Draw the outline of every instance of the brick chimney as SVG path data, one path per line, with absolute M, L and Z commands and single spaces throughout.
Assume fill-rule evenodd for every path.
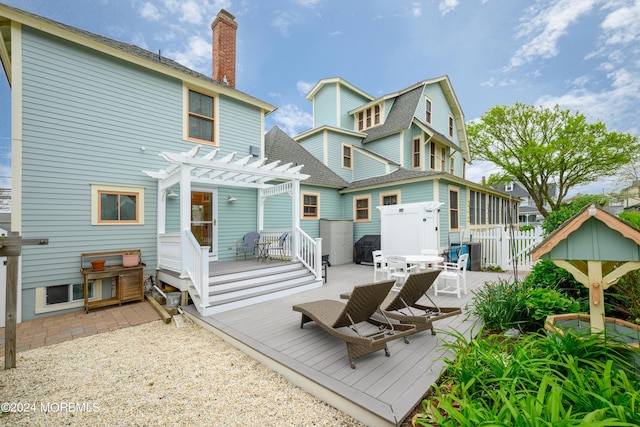
M 235 17 L 222 8 L 211 25 L 212 31 L 212 78 L 219 82 L 228 84 L 228 86 L 235 88 L 236 50 L 236 33 L 238 25 L 235 20 Z

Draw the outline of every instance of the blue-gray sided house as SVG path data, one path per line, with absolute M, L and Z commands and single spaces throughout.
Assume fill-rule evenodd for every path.
M 443 250 L 464 231 L 508 222 L 514 202 L 504 193 L 466 181 L 464 173 L 470 159 L 462 111 L 447 76 L 426 80 L 383 97 L 373 97 L 340 78 L 322 79 L 307 96 L 313 104 L 313 128 L 292 138 L 276 127 L 264 134 L 265 118 L 276 107 L 235 89 L 235 49 L 217 49 L 218 45 L 234 46 L 237 26 L 234 17 L 223 9 L 212 23 L 212 77 L 202 75 L 158 54 L 0 4 L 0 58 L 12 93 L 12 230 L 25 238 L 49 238 L 49 246 L 22 248 L 18 316 L 19 321 L 84 307 L 84 294 L 80 255 L 84 253 L 138 249 L 146 266 L 143 275 L 173 286 L 189 296 L 201 314 L 209 314 L 322 285 L 322 225 L 332 221 L 350 228 L 349 241 L 341 241 L 348 257 L 354 243 L 363 236 L 381 234 L 381 209 L 423 202 L 438 203 L 436 246 Z M 279 254 L 290 261 L 271 281 L 213 277 L 224 262 L 237 260 L 237 242 L 248 232 L 259 232 L 261 243 L 284 239 Z M 114 295 L 113 280 L 95 280 L 88 284 L 88 300 L 100 300 Z
M 401 209 L 408 204 L 432 202 L 440 206 L 435 226 L 437 239 L 433 246 L 443 251 L 453 242 L 466 241 L 472 237 L 473 230 L 516 222 L 518 200 L 503 192 L 465 180 L 465 167 L 471 161 L 465 127 L 463 113 L 448 77 L 444 76 L 422 81 L 393 93 L 378 97 L 372 96 L 341 78 L 329 78 L 319 81 L 306 97 L 313 103 L 313 127 L 290 139 L 278 127 L 268 131 L 266 139 L 267 155 L 274 154 L 284 161 L 313 165 L 304 171 L 312 176 L 301 184 L 301 195 L 304 204 L 301 225 L 310 235 L 317 236 L 323 219 L 335 220 L 346 219 L 352 221 L 354 242 L 367 235 L 381 235 L 381 210 Z M 309 162 L 308 155 L 315 157 L 320 164 Z M 296 143 L 306 150 L 294 150 Z
M 233 16 L 222 10 L 212 24 L 213 52 L 213 78 L 198 73 L 155 53 L 0 4 L 0 56 L 12 97 L 12 230 L 24 237 L 48 237 L 49 245 L 22 249 L 18 317 L 19 321 L 83 307 L 84 297 L 80 255 L 84 253 L 137 249 L 141 250 L 145 277 L 154 276 L 188 294 L 202 314 L 211 312 L 209 273 L 217 261 L 236 260 L 236 243 L 247 232 L 263 231 L 263 238 L 276 237 L 287 231 L 287 252 L 309 275 L 305 287 L 321 286 L 320 255 L 316 253 L 316 241 L 299 230 L 298 205 L 300 182 L 309 176 L 301 172 L 303 165 L 286 164 L 264 158 L 264 117 L 276 108 L 235 88 L 235 50 L 226 52 L 232 57 L 219 58 L 218 43 L 235 43 L 237 25 Z M 265 232 L 265 205 L 283 196 L 290 219 Z M 93 300 L 114 296 L 112 280 L 97 280 L 89 284 L 88 299 Z

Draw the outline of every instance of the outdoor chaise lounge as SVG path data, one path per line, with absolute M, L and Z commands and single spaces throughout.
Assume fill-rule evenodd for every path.
M 433 322 L 445 318 L 463 313 L 461 308 L 453 307 L 438 307 L 427 294 L 428 290 L 434 282 L 440 273 L 440 270 L 433 270 L 421 273 L 412 273 L 398 292 L 391 292 L 383 302 L 381 307 L 385 315 L 404 324 L 416 325 L 416 333 L 429 329 L 434 336 Z M 432 306 L 426 306 L 417 302 L 424 296 L 429 300 Z
M 431 270 L 421 273 L 411 273 L 402 287 L 396 292 L 395 290 L 389 293 L 382 303 L 381 308 L 385 316 L 404 324 L 414 325 L 417 333 L 429 329 L 431 330 L 432 335 L 436 335 L 433 325 L 434 321 L 460 314 L 462 312 L 460 308 L 454 307 L 438 307 L 428 295 L 427 292 L 440 274 L 440 270 Z M 432 306 L 426 306 L 417 302 L 424 296 L 429 300 Z M 346 299 L 350 297 L 351 293 L 340 294 L 341 298 Z
M 294 305 L 292 310 L 302 312 L 301 328 L 307 323 L 313 321 L 325 330 L 334 336 L 345 341 L 351 368 L 355 368 L 355 360 L 364 356 L 384 349 L 386 357 L 390 354 L 387 345 L 388 341 L 404 337 L 416 332 L 414 325 L 400 324 L 393 324 L 389 321 L 372 319 L 373 314 L 377 311 L 384 317 L 380 309 L 380 304 L 388 294 L 394 283 L 393 280 L 375 283 L 355 286 L 347 303 L 335 300 L 320 300 Z

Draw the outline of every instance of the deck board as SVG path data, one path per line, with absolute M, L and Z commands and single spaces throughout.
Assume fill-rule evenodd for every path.
M 292 306 L 298 303 L 322 299 L 339 299 L 340 294 L 349 291 L 357 284 L 369 283 L 373 275 L 373 266 L 351 264 L 330 267 L 328 283 L 321 287 L 250 306 L 206 317 L 200 319 L 232 338 L 255 350 L 273 363 L 297 373 L 337 395 L 360 410 L 349 414 L 362 420 L 361 410 L 368 411 L 378 417 L 381 425 L 395 425 L 411 411 L 437 379 L 445 364 L 443 358 L 448 352 L 441 343 L 456 340 L 449 331 L 454 331 L 468 337 L 474 329 L 474 319 L 468 317 L 464 309 L 471 300 L 472 290 L 482 286 L 484 282 L 511 277 L 507 274 L 468 271 L 467 276 L 469 294 L 460 299 L 453 295 L 434 296 L 433 290 L 428 291 L 431 298 L 441 307 L 463 307 L 463 314 L 434 322 L 436 336 L 427 331 L 409 336 L 409 345 L 401 339 L 388 342 L 391 357 L 386 357 L 383 350 L 355 360 L 356 369 L 350 369 L 345 343 L 311 322 L 300 328 L 301 314 L 292 310 Z M 198 315 L 192 305 L 186 309 L 191 315 Z M 349 405 L 340 406 L 333 404 L 348 412 Z M 226 270 L 218 267 L 217 271 Z

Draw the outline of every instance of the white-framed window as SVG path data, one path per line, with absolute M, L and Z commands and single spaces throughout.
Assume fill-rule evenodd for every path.
M 449 135 L 452 139 L 454 135 L 454 121 L 453 117 L 449 115 L 448 120 L 448 129 Z
M 513 182 L 511 182 L 505 185 L 505 192 L 512 192 L 514 188 L 514 186 Z
M 421 166 L 421 142 L 420 138 L 415 138 L 412 142 L 412 167 L 415 168 L 420 168 Z
M 367 222 L 371 220 L 371 195 L 365 196 L 359 196 L 354 198 L 354 217 L 356 222 Z
M 459 193 L 457 188 L 449 188 L 449 227 L 450 231 L 454 231 L 459 229 Z
M 35 314 L 47 313 L 74 308 L 84 307 L 84 286 L 81 282 L 80 284 L 68 284 L 39 287 L 35 289 Z M 88 300 L 92 301 L 96 300 L 96 289 L 100 289 L 101 285 L 96 285 L 95 281 L 88 281 Z M 103 282 L 99 279 L 98 283 Z
M 429 98 L 425 98 L 425 121 L 428 125 L 432 123 L 432 102 Z
M 380 125 L 381 121 L 381 108 L 379 104 L 376 104 L 357 113 L 357 127 L 359 131 L 360 131 L 376 126 Z
M 144 187 L 101 184 L 91 184 L 91 221 L 92 225 L 139 225 L 144 224 Z
M 342 144 L 342 167 L 346 169 L 352 169 L 352 148 L 351 146 L 346 144 Z
M 314 219 L 319 219 L 320 215 L 319 210 L 319 206 L 320 196 L 318 193 L 302 192 L 302 198 L 303 202 L 302 207 L 302 212 L 301 219 L 305 220 Z
M 395 192 L 381 193 L 380 196 L 380 204 L 384 206 L 389 205 L 393 205 L 400 204 L 400 193 L 401 192 L 397 191 Z
M 215 130 L 216 130 L 215 113 L 215 97 L 192 89 L 187 89 L 186 111 L 187 129 L 187 139 L 199 142 L 216 145 Z

